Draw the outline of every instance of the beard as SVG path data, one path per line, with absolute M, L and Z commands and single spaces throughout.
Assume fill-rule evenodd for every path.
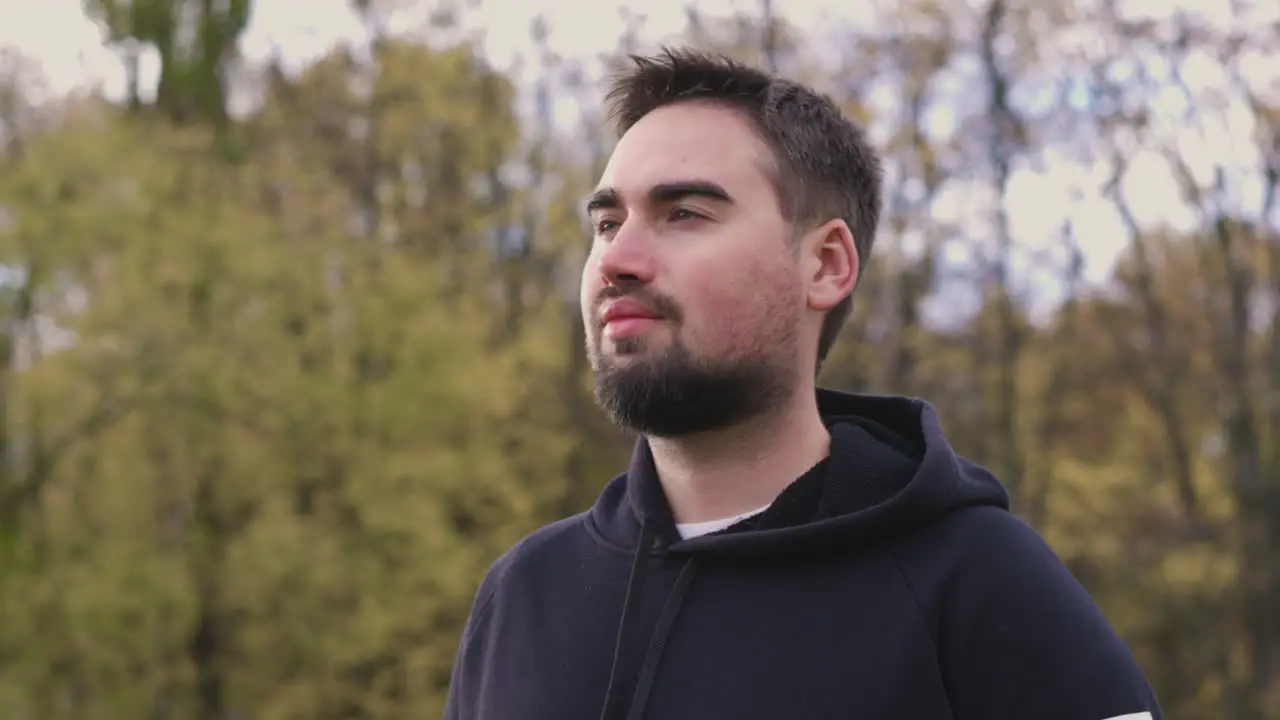
M 614 356 L 604 354 L 598 332 L 590 341 L 589 354 L 595 377 L 595 401 L 617 425 L 644 435 L 662 438 L 679 438 L 740 425 L 781 405 L 795 389 L 796 371 L 795 353 L 797 321 L 774 314 L 762 327 L 763 333 L 753 349 L 717 359 L 698 358 L 675 336 L 667 347 L 658 350 L 645 348 L 646 338 L 632 338 L 616 343 Z

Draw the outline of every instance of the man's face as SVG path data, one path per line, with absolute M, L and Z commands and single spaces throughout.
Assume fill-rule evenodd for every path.
M 705 103 L 681 103 L 661 108 L 644 117 L 620 139 L 589 206 L 595 237 L 582 275 L 581 298 L 589 358 L 596 377 L 596 398 L 617 423 L 650 436 L 677 437 L 733 425 L 777 406 L 793 392 L 813 360 L 801 351 L 806 300 L 801 266 L 789 241 L 792 226 L 784 219 L 766 169 L 771 161 L 766 146 L 752 131 L 749 121 L 732 109 Z

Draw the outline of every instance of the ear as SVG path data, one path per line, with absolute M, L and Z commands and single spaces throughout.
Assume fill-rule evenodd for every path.
M 844 220 L 833 219 L 813 230 L 802 240 L 802 248 L 806 279 L 808 283 L 807 298 L 808 305 L 811 309 L 824 312 L 832 309 L 854 290 L 858 278 L 860 262 L 851 230 Z

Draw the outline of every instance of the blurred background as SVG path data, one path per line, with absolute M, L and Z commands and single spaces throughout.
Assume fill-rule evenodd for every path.
M 1017 512 L 1044 533 L 1130 643 L 1173 719 L 1280 719 L 1280 99 L 1280 4 L 1258 0 L 924 0 L 584 3 L 549 0 L 0 0 L 0 719 L 295 720 L 439 717 L 458 638 L 478 581 L 496 556 L 534 527 L 584 509 L 624 463 L 631 444 L 593 406 L 576 301 L 578 274 L 590 237 L 580 208 L 612 147 L 600 114 L 601 78 L 628 53 L 684 42 L 776 68 L 828 91 L 868 128 L 888 159 L 887 212 L 850 324 L 820 380 L 833 388 L 921 395 L 937 405 L 959 450 L 994 469 L 1011 490 Z

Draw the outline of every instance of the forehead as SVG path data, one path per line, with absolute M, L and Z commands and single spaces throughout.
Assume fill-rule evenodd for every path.
M 694 179 L 716 182 L 740 199 L 771 191 L 767 170 L 770 166 L 768 150 L 744 115 L 733 109 L 705 102 L 687 102 L 662 107 L 646 115 L 624 134 L 615 148 L 600 180 L 600 186 L 612 187 L 622 194 L 640 193 L 656 184 Z

